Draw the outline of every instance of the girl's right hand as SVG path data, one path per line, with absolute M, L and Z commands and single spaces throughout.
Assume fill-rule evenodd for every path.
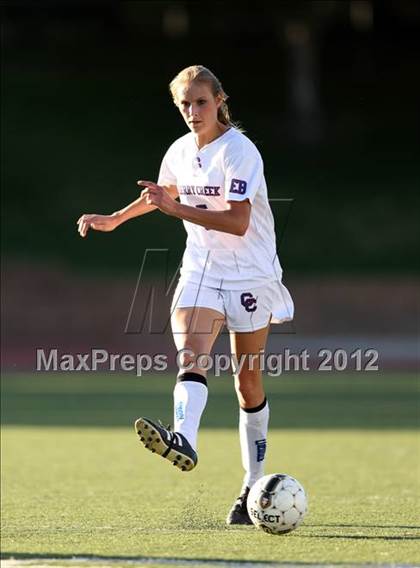
M 114 230 L 119 224 L 117 216 L 113 215 L 84 214 L 83 214 L 77 221 L 78 231 L 81 237 L 85 237 L 89 229 L 107 232 Z

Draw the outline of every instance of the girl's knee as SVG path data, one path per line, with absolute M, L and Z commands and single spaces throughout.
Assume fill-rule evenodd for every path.
M 261 373 L 255 371 L 253 372 L 241 373 L 236 379 L 235 384 L 236 392 L 241 406 L 245 405 L 247 407 L 257 405 L 261 402 L 260 398 L 264 397 L 264 392 L 261 377 Z
M 192 347 L 186 346 L 177 352 L 177 363 L 180 368 L 186 368 L 191 366 L 195 364 L 196 358 L 197 355 Z

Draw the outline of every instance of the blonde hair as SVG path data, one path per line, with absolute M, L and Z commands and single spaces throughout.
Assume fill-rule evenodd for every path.
M 244 132 L 240 124 L 232 121 L 229 109 L 227 102 L 228 96 L 225 92 L 218 78 L 206 67 L 199 65 L 194 65 L 186 68 L 179 72 L 171 82 L 170 81 L 169 88 L 174 102 L 177 106 L 177 93 L 180 86 L 194 82 L 202 82 L 208 84 L 214 96 L 221 96 L 222 100 L 222 103 L 218 110 L 217 120 L 223 124 L 236 128 L 242 132 Z

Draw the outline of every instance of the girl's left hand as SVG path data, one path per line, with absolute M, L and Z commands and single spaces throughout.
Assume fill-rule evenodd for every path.
M 176 202 L 166 190 L 166 189 L 160 186 L 153 182 L 149 181 L 140 180 L 136 183 L 140 186 L 144 186 L 147 188 L 142 191 L 141 196 L 145 198 L 147 204 L 153 205 L 157 207 L 164 213 L 169 215 L 173 215 L 176 207 Z

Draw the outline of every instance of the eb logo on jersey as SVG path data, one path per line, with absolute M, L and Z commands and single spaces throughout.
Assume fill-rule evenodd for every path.
M 250 293 L 242 293 L 241 296 L 241 304 L 246 308 L 244 309 L 248 312 L 252 312 L 256 311 L 257 307 L 257 299 Z
M 241 195 L 245 194 L 247 186 L 247 182 L 242 180 L 236 179 L 232 179 L 230 190 L 230 193 L 236 193 Z

